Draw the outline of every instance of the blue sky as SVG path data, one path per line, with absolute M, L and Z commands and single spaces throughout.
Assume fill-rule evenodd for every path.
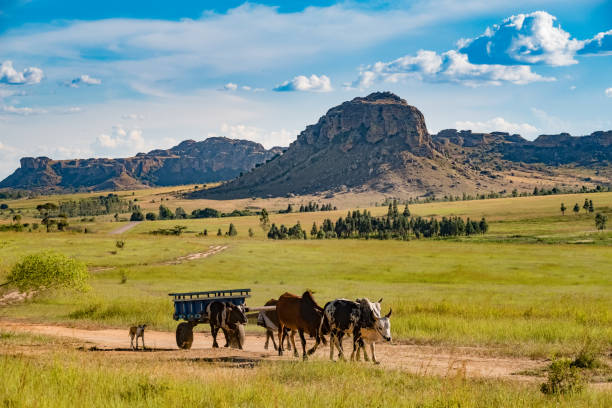
M 431 133 L 447 128 L 510 131 L 532 139 L 539 134 L 567 131 L 577 136 L 612 127 L 612 1 L 514 1 L 478 0 L 306 2 L 274 1 L 245 3 L 240 1 L 177 2 L 111 0 L 103 2 L 32 0 L 0 0 L 0 177 L 17 168 L 19 157 L 44 155 L 54 158 L 121 157 L 156 148 L 167 148 L 187 138 L 199 140 L 215 135 L 255 140 L 267 146 L 288 145 L 306 125 L 316 122 L 327 109 L 346 100 L 378 90 L 391 90 L 422 110 Z

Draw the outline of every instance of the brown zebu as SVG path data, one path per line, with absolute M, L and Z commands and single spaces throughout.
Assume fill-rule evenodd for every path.
M 257 324 L 265 328 L 266 330 L 266 339 L 264 347 L 267 351 L 269 342 L 271 338 L 273 344 L 274 350 L 278 350 L 275 340 L 274 336 L 276 331 L 278 330 L 279 324 L 278 316 L 276 310 L 263 310 L 259 312 Z M 278 301 L 277 299 L 271 299 L 265 303 L 265 306 L 276 306 Z M 291 351 L 291 344 L 288 336 L 286 340 L 287 344 L 287 349 Z
M 303 359 L 307 359 L 307 356 L 313 354 L 320 343 L 327 344 L 324 338 L 320 333 L 320 327 L 323 316 L 323 310 L 315 301 L 310 291 L 305 291 L 301 297 L 290 293 L 285 293 L 279 297 L 276 309 L 279 321 L 278 335 L 279 343 L 278 354 L 283 355 L 283 341 L 286 335 L 286 329 L 290 329 L 294 350 L 294 356 L 299 356 L 295 346 L 294 337 L 295 330 L 299 333 L 303 351 Z M 304 336 L 304 332 L 315 338 L 315 345 L 306 353 L 306 341 Z

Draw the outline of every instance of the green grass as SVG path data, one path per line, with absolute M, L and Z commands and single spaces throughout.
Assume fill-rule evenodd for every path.
M 264 363 L 252 369 L 223 369 L 216 366 L 174 361 L 167 363 L 128 360 L 112 361 L 75 353 L 57 353 L 54 358 L 31 358 L 16 356 L 0 356 L 0 404 L 12 407 L 47 407 L 70 406 L 107 407 L 179 407 L 202 406 L 229 407 L 239 406 L 266 407 L 279 406 L 342 407 L 387 406 L 416 407 L 608 407 L 612 399 L 609 393 L 594 390 L 564 397 L 546 397 L 539 392 L 537 384 L 522 384 L 492 380 L 470 380 L 459 377 L 453 378 L 426 377 L 395 371 L 388 371 L 357 364 L 313 362 Z
M 286 291 L 301 293 L 308 288 L 314 290 L 319 304 L 340 297 L 353 298 L 366 296 L 372 299 L 384 298 L 383 307 L 393 307 L 393 335 L 397 340 L 426 344 L 485 346 L 504 354 L 543 356 L 574 353 L 588 338 L 609 349 L 612 345 L 612 266 L 611 232 L 594 232 L 593 214 L 559 214 L 560 202 L 581 202 L 588 196 L 600 210 L 612 208 L 612 193 L 591 194 L 423 204 L 411 206 L 412 213 L 423 216 L 455 214 L 477 218 L 485 214 L 491 221 L 491 232 L 484 236 L 444 240 L 381 241 L 375 240 L 339 240 L 273 241 L 265 239 L 256 217 L 144 222 L 124 235 L 57 233 L 0 233 L 0 279 L 21 256 L 44 248 L 61 252 L 84 261 L 92 268 L 92 291 L 86 294 L 56 293 L 45 294 L 28 303 L 0 309 L 0 316 L 63 323 L 122 327 L 145 321 L 158 329 L 175 330 L 169 292 L 248 287 L 254 289 L 249 305 L 260 305 Z M 308 231 L 312 221 L 346 214 L 342 211 L 333 212 L 272 215 L 272 222 L 291 224 L 300 219 Z M 166 261 L 191 253 L 205 251 L 212 245 L 226 245 L 229 249 L 212 257 L 176 265 L 162 265 Z M 190 232 L 180 237 L 152 236 L 148 231 L 176 224 L 188 225 Z M 226 230 L 230 222 L 234 222 L 240 234 L 235 238 L 216 238 L 216 228 Z M 211 236 L 203 238 L 194 235 L 206 227 Z M 116 239 L 126 240 L 125 249 L 116 249 Z M 257 235 L 249 239 L 246 233 L 250 226 Z M 374 207 L 373 212 L 384 213 L 386 208 Z M 128 280 L 121 284 L 123 274 Z

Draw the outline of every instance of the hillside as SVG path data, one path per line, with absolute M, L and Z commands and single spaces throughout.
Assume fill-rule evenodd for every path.
M 535 142 L 529 142 L 518 135 L 496 132 L 488 134 L 448 129 L 431 136 L 428 132 L 423 114 L 404 100 L 389 92 L 377 92 L 363 98 L 359 97 L 330 109 L 316 124 L 308 126 L 282 155 L 242 176 L 213 189 L 193 193 L 193 197 L 230 198 L 310 194 L 319 192 L 370 191 L 401 197 L 498 191 L 526 190 L 538 185 L 566 187 L 572 188 L 593 181 L 603 184 L 610 184 L 609 174 L 598 174 L 594 167 L 607 168 L 612 159 L 611 132 L 597 132 L 587 137 L 572 137 L 566 134 L 539 137 Z M 594 176 L 587 180 L 577 172 L 569 171 L 569 166 L 581 166 Z
M 0 183 L 0 188 L 11 188 L 43 191 L 110 190 L 132 189 L 147 186 L 158 186 L 214 182 L 233 178 L 282 152 L 281 148 L 265 149 L 261 144 L 245 140 L 235 140 L 222 137 L 213 137 L 199 142 L 187 140 L 167 150 L 154 150 L 147 153 L 139 153 L 134 157 L 113 159 L 101 158 L 66 160 L 55 160 L 45 157 L 27 157 L 21 159 L 21 167 Z

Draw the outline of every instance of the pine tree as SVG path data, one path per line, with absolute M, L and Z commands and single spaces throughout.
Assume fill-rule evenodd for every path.
M 574 208 L 573 206 L 573 211 L 577 214 L 579 213 L 580 209 L 579 205 L 577 204 L 579 203 L 575 203 Z
M 263 230 L 267 232 L 270 227 L 270 222 L 268 213 L 266 209 L 264 208 L 263 207 L 260 216 L 260 225 Z
M 409 217 L 411 214 L 409 209 L 408 204 L 406 204 L 403 212 L 403 216 L 405 217 Z
M 483 217 L 480 222 L 479 225 L 480 229 L 482 234 L 485 234 L 488 230 L 488 224 L 485 218 Z
M 317 227 L 316 222 L 313 222 L 313 223 L 310 234 L 313 237 L 317 236 L 318 232 L 318 228 Z
M 237 231 L 233 223 L 230 223 L 228 233 L 229 236 L 235 236 L 237 235 Z
M 589 208 L 589 200 L 587 199 L 585 199 L 585 201 L 582 207 L 585 211 L 586 212 L 588 212 Z
M 562 213 L 563 216 L 566 210 L 566 205 L 565 207 L 564 203 L 561 203 L 560 209 Z
M 536 186 L 533 191 L 533 195 L 536 196 L 539 194 L 538 188 Z
M 223 236 L 221 229 L 220 227 L 218 230 L 217 236 Z
M 589 200 L 589 206 L 588 210 L 591 214 L 592 213 L 594 212 L 594 208 L 592 200 Z
M 252 237 L 254 236 L 254 232 L 252 228 L 249 228 L 248 233 L 249 237 L 253 238 Z

